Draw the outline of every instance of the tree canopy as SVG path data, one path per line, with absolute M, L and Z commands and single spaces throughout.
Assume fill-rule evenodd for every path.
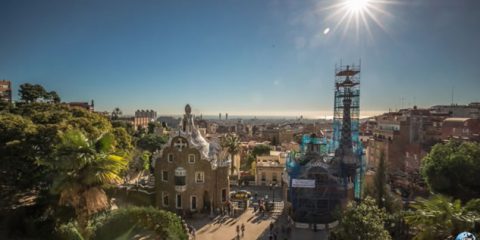
M 60 195 L 59 202 L 61 205 L 65 205 L 73 207 L 77 216 L 81 232 L 84 233 L 87 225 L 88 217 L 92 214 L 107 208 L 109 204 L 104 188 L 112 184 L 121 183 L 120 173 L 127 167 L 127 161 L 123 158 L 113 154 L 115 141 L 113 134 L 107 133 L 94 140 L 86 138 L 84 134 L 79 130 L 68 130 L 64 133 L 61 133 L 60 142 L 55 148 L 51 155 L 44 160 L 40 162 L 55 172 L 53 184 L 51 191 Z
M 470 201 L 463 206 L 462 205 L 460 200 L 451 201 L 453 199 L 440 195 L 435 195 L 429 199 L 418 198 L 416 202 L 411 205 L 414 211 L 409 211 L 405 217 L 406 222 L 412 226 L 416 232 L 415 239 L 433 240 L 438 239 L 449 239 L 459 233 L 464 231 L 479 232 L 480 229 L 475 229 L 476 224 L 480 224 L 480 199 L 475 199 Z
M 162 146 L 166 143 L 168 139 L 164 136 L 160 136 L 155 134 L 146 134 L 144 135 L 138 139 L 136 145 L 143 150 L 144 150 L 148 151 L 152 153 L 156 151 L 156 150 L 160 150 Z
M 427 183 L 432 191 L 464 200 L 475 198 L 480 198 L 480 182 L 477 177 L 480 171 L 480 143 L 450 141 L 445 144 L 440 143 L 435 145 L 427 156 L 422 160 L 421 172 Z
M 113 129 L 107 118 L 99 114 L 95 113 L 79 108 L 72 108 L 66 105 L 60 104 L 53 104 L 38 102 L 24 103 L 17 103 L 16 106 L 0 113 L 0 150 L 3 154 L 0 154 L 0 178 L 5 186 L 15 186 L 15 190 L 20 190 L 35 187 L 42 184 L 46 184 L 51 181 L 51 176 L 46 168 L 37 164 L 38 160 L 47 158 L 52 152 L 54 148 L 60 141 L 60 133 L 72 129 L 77 129 L 83 133 L 89 139 L 97 139 L 103 134 L 110 132 L 116 135 L 116 151 L 122 155 L 131 149 L 131 138 L 122 130 Z
M 254 157 L 263 155 L 267 155 L 269 154 L 271 149 L 270 146 L 263 144 L 259 144 L 254 147 L 252 151 L 252 154 Z
M 344 240 L 356 239 L 367 240 L 387 240 L 392 238 L 384 227 L 385 224 L 386 214 L 384 210 L 377 207 L 374 199 L 367 197 L 359 204 L 357 205 L 351 201 L 347 206 L 347 207 L 343 213 L 338 226 L 331 234 L 331 239 Z
M 35 102 L 41 99 L 52 102 L 56 103 L 60 103 L 61 100 L 58 94 L 54 91 L 47 92 L 44 88 L 44 87 L 38 84 L 34 84 L 26 83 L 21 85 L 20 84 L 19 95 L 21 99 L 21 100 L 28 103 Z
M 231 169 L 231 173 L 233 176 L 235 168 L 234 163 L 234 155 L 238 153 L 240 150 L 240 140 L 238 136 L 234 134 L 227 134 L 223 139 L 222 143 L 222 147 L 225 148 L 230 155 L 231 157 L 231 165 L 230 163 Z

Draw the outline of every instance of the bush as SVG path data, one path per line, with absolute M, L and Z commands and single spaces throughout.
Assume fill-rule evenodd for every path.
M 60 225 L 56 230 L 56 235 L 58 239 L 67 240 L 84 240 L 84 239 L 81 235 L 76 226 L 74 223 L 70 222 L 70 223 Z
M 94 221 L 94 239 L 114 239 L 124 234 L 129 231 L 144 230 L 154 231 L 160 239 L 189 239 L 179 217 L 173 213 L 151 207 L 129 207 L 122 209 L 116 210 L 98 217 Z

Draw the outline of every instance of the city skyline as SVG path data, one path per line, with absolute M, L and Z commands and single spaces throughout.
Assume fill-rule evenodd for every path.
M 225 1 L 218 5 L 216 1 L 187 3 L 146 1 L 134 4 L 128 1 L 84 1 L 75 3 L 62 1 L 2 1 L 0 5 L 5 11 L 4 21 L 0 22 L 4 37 L 0 38 L 0 79 L 12 80 L 16 100 L 19 85 L 26 82 L 42 84 L 47 90 L 56 90 L 64 101 L 89 101 L 94 98 L 97 111 L 109 111 L 118 106 L 126 113 L 132 114 L 137 109 L 154 109 L 162 115 L 180 114 L 183 104 L 192 103 L 194 114 L 214 115 L 219 114 L 262 116 L 270 115 L 316 117 L 331 116 L 333 112 L 334 64 L 362 64 L 361 101 L 361 116 L 371 116 L 383 112 L 416 105 L 423 107 L 453 103 L 462 104 L 480 101 L 478 94 L 480 69 L 474 65 L 480 52 L 480 33 L 471 29 L 480 29 L 479 3 L 472 1 L 379 1 L 371 0 L 372 9 L 381 8 L 374 17 L 347 25 L 347 21 L 342 21 L 342 8 L 332 8 L 341 1 L 255 1 L 247 2 Z

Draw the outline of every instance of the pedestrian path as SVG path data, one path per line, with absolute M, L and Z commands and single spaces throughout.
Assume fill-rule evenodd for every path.
M 283 205 L 278 205 L 273 214 L 266 214 L 263 216 L 257 213 L 254 213 L 252 208 L 247 209 L 244 213 L 237 217 L 232 218 L 227 216 L 218 216 L 212 220 L 206 217 L 186 221 L 189 222 L 188 223 L 196 228 L 195 240 L 226 240 L 243 239 L 247 240 L 254 239 L 259 239 L 265 231 L 265 230 L 269 228 L 270 224 L 276 221 L 279 216 L 279 213 L 283 212 Z M 243 223 L 245 226 L 245 231 L 242 236 L 241 230 L 239 235 L 237 235 L 237 226 L 241 226 Z
M 304 240 L 319 240 L 328 239 L 328 233 L 324 231 L 319 231 L 315 232 L 310 229 L 301 229 L 295 228 L 288 223 L 287 216 L 283 213 L 273 224 L 271 232 L 270 227 L 257 239 L 264 240 L 276 239 L 281 240 L 295 240 L 299 239 Z M 275 234 L 276 238 L 273 238 Z

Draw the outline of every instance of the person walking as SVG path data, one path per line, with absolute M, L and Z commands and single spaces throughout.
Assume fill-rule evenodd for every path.
M 237 237 L 241 236 L 240 235 L 240 227 L 238 224 L 236 227 Z
M 243 222 L 241 226 L 242 238 L 244 236 L 245 228 L 245 226 Z

